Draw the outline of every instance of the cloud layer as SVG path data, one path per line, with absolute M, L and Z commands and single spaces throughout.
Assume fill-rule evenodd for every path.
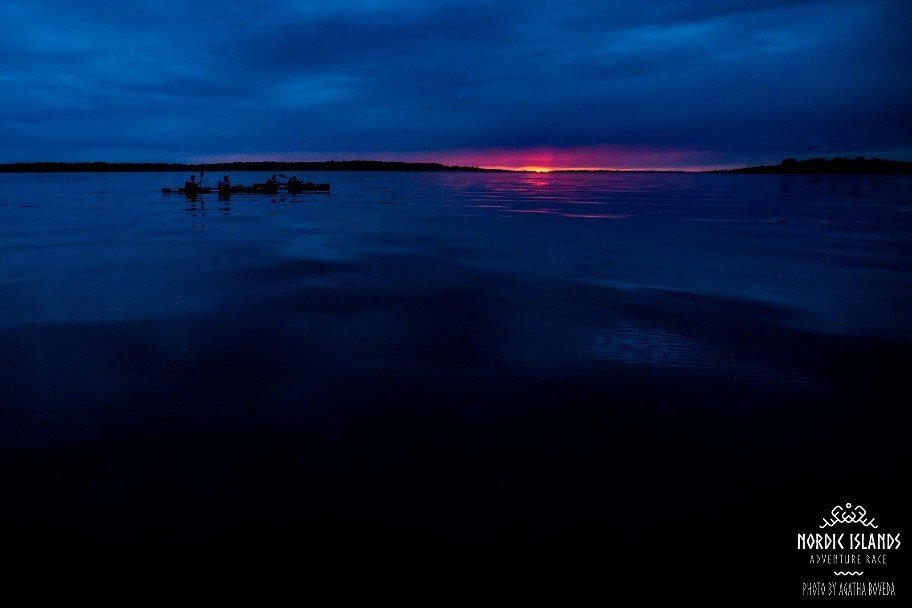
M 736 0 L 612 2 L 603 1 L 383 2 L 171 1 L 145 2 L 32 0 L 4 2 L 0 25 L 0 160 L 179 160 L 227 156 L 317 159 L 362 156 L 445 161 L 498 164 L 515 150 L 517 167 L 550 155 L 565 166 L 702 166 L 772 160 L 784 155 L 879 154 L 909 158 L 912 151 L 912 5 L 901 0 L 823 1 Z

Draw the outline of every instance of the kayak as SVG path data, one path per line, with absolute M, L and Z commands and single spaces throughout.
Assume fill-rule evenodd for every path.
M 188 189 L 182 188 L 172 188 L 162 187 L 162 194 L 172 193 L 191 194 L 189 195 L 198 194 L 209 194 L 214 192 L 214 189 L 209 187 Z
M 209 194 L 217 192 L 220 195 L 243 194 L 259 194 L 274 195 L 279 193 L 279 187 L 274 188 L 259 184 L 251 186 L 232 186 L 229 188 L 223 188 L 199 187 L 192 189 L 162 187 L 162 194 L 174 193 L 191 195 L 200 194 Z M 330 183 L 317 184 L 308 182 L 301 182 L 287 187 L 283 184 L 279 186 L 290 194 L 295 194 L 303 192 L 330 191 Z

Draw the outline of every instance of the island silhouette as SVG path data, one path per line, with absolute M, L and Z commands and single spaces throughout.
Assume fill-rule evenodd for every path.
M 835 157 L 831 159 L 820 157 L 800 161 L 794 158 L 786 158 L 779 165 L 763 166 L 757 166 L 721 171 L 727 173 L 776 174 L 912 174 L 912 162 L 888 160 L 860 156 L 855 158 Z
M 242 161 L 215 163 L 113 162 L 27 162 L 0 164 L 0 173 L 100 172 L 191 172 L 205 171 L 232 172 L 255 171 L 261 172 L 294 171 L 424 171 L 500 172 L 504 170 L 462 166 L 450 166 L 437 163 L 419 163 L 361 160 L 347 160 L 339 161 L 331 160 L 316 162 L 259 161 Z

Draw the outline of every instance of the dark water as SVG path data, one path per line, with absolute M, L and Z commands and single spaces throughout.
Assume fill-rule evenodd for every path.
M 211 196 L 194 203 L 158 192 L 185 176 L 146 174 L 0 176 L 0 455 L 2 532 L 8 546 L 48 568 L 75 570 L 90 563 L 228 564 L 239 570 L 289 574 L 298 582 L 327 573 L 412 572 L 418 567 L 473 580 L 476 572 L 566 573 L 577 587 L 623 587 L 648 597 L 659 589 L 710 596 L 737 591 L 798 595 L 794 534 L 839 502 L 863 502 L 899 526 L 910 511 L 902 490 L 908 475 L 908 412 L 912 333 L 912 180 L 908 177 L 800 176 L 333 173 L 305 178 L 332 182 L 332 193 L 285 197 L 236 197 L 227 204 Z M 235 184 L 263 177 L 235 174 Z

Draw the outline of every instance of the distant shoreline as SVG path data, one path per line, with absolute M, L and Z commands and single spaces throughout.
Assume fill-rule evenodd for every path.
M 770 174 L 803 174 L 807 175 L 820 174 L 912 174 L 912 162 L 898 161 L 862 157 L 852 158 L 836 157 L 831 159 L 821 158 L 802 160 L 797 160 L 793 158 L 787 158 L 777 165 L 748 167 L 736 169 L 714 171 L 710 173 Z
M 354 160 L 348 161 L 291 162 L 283 161 L 271 161 L 208 163 L 160 163 L 106 162 L 25 162 L 0 164 L 0 173 L 105 173 L 164 172 L 277 172 L 281 171 L 296 172 L 320 171 L 325 172 L 342 171 L 363 172 L 386 171 L 500 173 L 541 173 L 530 169 L 511 169 L 445 165 L 438 163 L 417 163 L 382 161 Z M 912 174 L 912 162 L 860 158 L 852 159 L 838 157 L 833 159 L 817 158 L 805 160 L 786 159 L 779 164 L 719 170 L 613 169 L 551 169 L 547 173 L 701 173 L 724 174 Z
M 271 161 L 210 163 L 143 163 L 121 162 L 29 162 L 0 164 L 0 173 L 92 173 L 145 172 L 252 171 L 268 172 L 283 171 L 414 171 L 437 172 L 449 171 L 462 172 L 506 172 L 498 169 L 485 169 L 477 167 L 449 166 L 436 163 L 416 163 L 354 160 L 350 161 L 297 162 Z

